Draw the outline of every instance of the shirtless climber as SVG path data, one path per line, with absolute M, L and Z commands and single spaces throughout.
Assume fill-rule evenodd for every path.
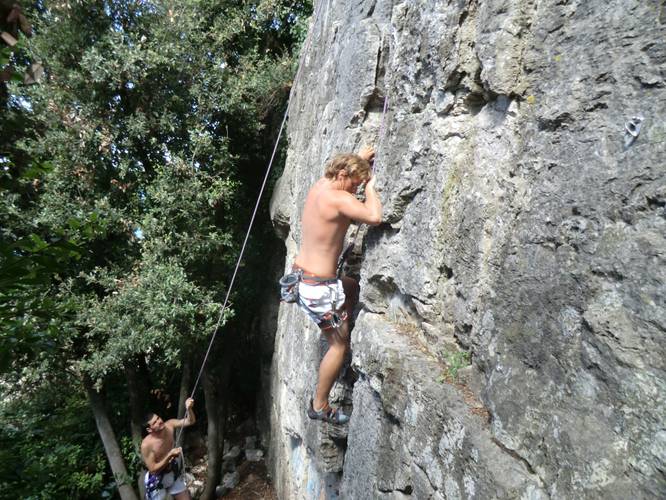
M 174 448 L 174 429 L 191 426 L 197 420 L 192 409 L 194 402 L 193 398 L 188 398 L 185 403 L 186 411 L 186 418 L 180 419 L 171 419 L 164 422 L 156 413 L 149 413 L 146 417 L 144 425 L 148 433 L 141 443 L 141 452 L 143 460 L 148 470 L 145 477 L 146 495 L 146 500 L 163 500 L 168 492 L 176 500 L 190 500 L 191 496 L 181 476 L 182 470 L 182 463 L 179 458 L 182 452 L 180 447 Z
M 308 410 L 308 417 L 340 424 L 347 422 L 350 418 L 339 410 L 331 408 L 328 402 L 329 393 L 342 367 L 349 344 L 349 319 L 358 300 L 358 282 L 348 277 L 337 278 L 336 274 L 337 262 L 342 251 L 346 232 L 352 220 L 371 225 L 377 225 L 381 222 L 382 206 L 375 189 L 375 179 L 372 175 L 370 162 L 374 159 L 374 148 L 365 146 L 358 154 L 341 154 L 334 157 L 326 167 L 324 176 L 316 182 L 307 195 L 302 216 L 302 237 L 299 252 L 294 262 L 294 270 L 302 273 L 298 289 L 300 306 L 320 328 L 330 347 L 321 361 L 316 392 Z M 365 201 L 361 202 L 354 196 L 359 186 L 365 182 Z

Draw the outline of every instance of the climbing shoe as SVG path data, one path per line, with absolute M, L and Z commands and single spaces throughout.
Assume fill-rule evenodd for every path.
M 309 418 L 315 420 L 320 420 L 334 424 L 346 424 L 349 420 L 349 416 L 345 415 L 339 408 L 333 408 L 328 405 L 319 411 L 315 411 L 313 407 L 313 400 L 311 399 L 307 413 Z

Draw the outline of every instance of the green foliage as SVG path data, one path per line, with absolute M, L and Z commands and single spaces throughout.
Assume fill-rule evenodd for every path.
M 153 378 L 172 385 L 184 354 L 193 355 L 204 349 L 214 327 L 242 239 L 295 70 L 295 50 L 304 37 L 311 3 L 285 0 L 148 2 L 91 0 L 84 2 L 41 2 L 32 19 L 36 35 L 21 46 L 21 57 L 11 56 L 19 74 L 29 61 L 44 61 L 47 78 L 38 86 L 9 85 L 7 99 L 0 97 L 0 191 L 0 384 L 14 387 L 15 397 L 0 397 L 0 465 L 9 473 L 0 475 L 0 488 L 22 498 L 97 498 L 116 492 L 78 382 L 84 373 L 103 386 L 131 477 L 139 466 L 128 437 L 128 410 L 123 367 L 137 359 L 146 360 Z M 249 244 L 247 273 L 252 279 L 238 285 L 231 305 L 251 304 L 259 294 L 265 239 L 270 232 L 264 213 Z M 255 312 L 250 308 L 235 307 L 226 316 L 238 326 L 250 324 Z M 8 52 L 0 49 L 0 63 L 8 59 Z
M 470 352 L 465 351 L 457 351 L 453 352 L 448 352 L 445 354 L 446 368 L 438 379 L 439 382 L 450 381 L 448 382 L 453 382 L 457 380 L 459 370 L 471 364 Z
M 138 477 L 144 467 L 143 461 L 140 452 L 139 448 L 135 446 L 130 436 L 125 435 L 121 437 L 120 443 L 121 451 L 126 463 L 129 478 Z
M 234 222 L 234 206 L 237 202 L 238 181 L 212 175 L 207 171 L 190 166 L 177 159 L 165 167 L 158 167 L 155 178 L 146 191 L 145 200 L 145 215 L 140 223 L 143 235 L 142 246 L 145 258 L 152 259 L 176 258 L 193 278 L 206 283 L 212 262 L 218 262 L 224 269 L 233 263 L 235 256 L 233 235 L 229 230 Z
M 99 230 L 100 222 L 94 213 L 86 222 L 71 218 L 65 225 L 52 228 L 50 237 L 45 235 L 39 225 L 22 219 L 31 212 L 30 206 L 21 202 L 21 188 L 25 188 L 25 184 L 39 178 L 51 169 L 48 164 L 32 164 L 17 175 L 5 171 L 0 177 L 0 187 L 7 189 L 0 201 L 2 230 L 0 234 L 0 373 L 9 369 L 13 357 L 24 362 L 36 352 L 52 348 L 59 329 L 59 318 L 67 313 L 68 303 L 57 303 L 49 292 L 61 274 L 71 263 L 80 259 L 84 250 L 82 243 L 91 238 Z
M 25 49 L 26 43 L 24 38 L 19 37 L 16 44 L 12 47 L 5 45 L 4 41 L 0 43 L 0 71 L 5 70 L 9 71 L 9 82 L 14 84 L 23 82 L 23 75 L 13 67 L 13 63 L 21 64 L 22 63 L 26 64 L 25 55 Z M 3 105 L 4 98 L 6 97 L 5 88 L 5 82 L 0 82 L 0 105 Z M 0 22 L 0 31 L 6 31 L 3 27 Z
M 146 356 L 150 362 L 174 367 L 178 365 L 182 347 L 206 338 L 216 320 L 221 305 L 213 301 L 211 294 L 189 281 L 184 271 L 174 260 L 163 262 L 147 262 L 133 274 L 121 279 L 101 269 L 94 270 L 86 279 L 103 287 L 110 293 L 100 300 L 93 295 L 78 307 L 80 324 L 85 327 L 87 340 L 99 348 L 89 351 L 78 363 L 79 368 L 101 380 L 107 373 L 122 368 L 123 363 L 139 354 Z
M 0 69 L 2 69 L 9 63 L 11 55 L 11 51 L 12 52 L 10 48 L 6 46 L 2 46 L 1 48 L 0 46 Z
M 0 491 L 10 493 L 12 498 L 33 499 L 74 498 L 96 498 L 103 485 L 106 465 L 103 450 L 95 435 L 94 423 L 86 402 L 76 391 L 64 393 L 58 388 L 58 382 L 53 380 L 31 391 L 29 399 L 12 397 L 3 389 L 3 400 L 0 406 Z
M 13 361 L 28 362 L 34 353 L 53 348 L 62 325 L 62 320 L 70 314 L 71 304 L 69 300 L 58 301 L 54 293 L 64 274 L 87 254 L 86 243 L 105 232 L 105 221 L 95 212 L 86 215 L 86 219 L 80 220 L 72 217 L 49 228 L 34 220 L 36 203 L 32 201 L 27 202 L 22 198 L 34 196 L 29 186 L 42 180 L 53 168 L 47 163 L 29 164 L 19 172 L 13 172 L 8 161 L 8 168 L 0 176 L 0 187 L 5 195 L 0 198 L 0 222 L 2 226 L 0 233 L 0 373 L 9 369 Z

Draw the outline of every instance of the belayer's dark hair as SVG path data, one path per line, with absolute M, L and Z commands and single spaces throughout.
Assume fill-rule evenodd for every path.
M 150 420 L 156 415 L 158 415 L 154 412 L 149 412 L 144 415 L 143 421 L 142 424 L 143 431 L 144 430 L 149 426 Z

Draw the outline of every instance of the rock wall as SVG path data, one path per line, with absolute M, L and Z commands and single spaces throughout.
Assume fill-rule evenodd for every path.
M 384 209 L 383 225 L 362 232 L 349 272 L 360 277 L 361 301 L 352 340 L 352 367 L 334 388 L 335 400 L 354 411 L 349 425 L 341 428 L 307 420 L 305 410 L 316 381 L 316 371 L 323 349 L 317 330 L 294 305 L 280 306 L 267 401 L 272 471 L 280 499 L 491 499 L 634 499 L 666 497 L 666 342 L 666 266 L 666 2 L 659 0 L 320 0 L 311 28 L 314 43 L 304 59 L 303 74 L 293 87 L 287 165 L 272 199 L 271 217 L 286 246 L 285 269 L 290 266 L 299 242 L 300 212 L 308 187 L 322 174 L 325 162 L 335 153 L 357 149 L 365 142 L 379 146 L 376 175 Z M 384 98 L 388 93 L 387 136 L 378 138 Z

